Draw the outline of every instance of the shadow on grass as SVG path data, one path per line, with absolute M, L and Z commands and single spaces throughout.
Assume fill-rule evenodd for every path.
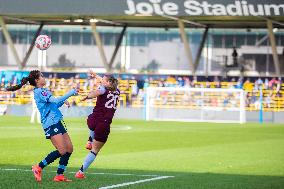
M 284 177 L 280 176 L 250 175 L 224 174 L 210 173 L 195 173 L 173 172 L 162 171 L 130 170 L 102 169 L 89 169 L 86 175 L 88 179 L 82 180 L 74 179 L 74 174 L 77 170 L 77 168 L 69 168 L 65 175 L 74 181 L 70 183 L 56 183 L 52 182 L 52 179 L 56 173 L 56 167 L 48 167 L 43 170 L 43 181 L 40 183 L 35 183 L 30 167 L 26 166 L 10 165 L 0 165 L 0 188 L 10 188 L 24 189 L 39 188 L 68 188 L 81 189 L 98 188 L 113 185 L 147 179 L 156 178 L 160 176 L 175 176 L 168 178 L 130 185 L 118 188 L 157 189 L 233 189 L 280 189 L 284 188 Z

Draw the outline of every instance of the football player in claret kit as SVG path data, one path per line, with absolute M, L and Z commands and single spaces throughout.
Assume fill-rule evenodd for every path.
M 63 96 L 55 98 L 48 89 L 44 88 L 46 83 L 45 79 L 42 74 L 39 70 L 34 70 L 30 72 L 28 77 L 24 77 L 19 85 L 7 87 L 6 90 L 9 91 L 14 91 L 18 90 L 28 83 L 34 87 L 34 97 L 36 104 L 41 116 L 41 121 L 43 129 L 45 133 L 46 139 L 50 139 L 56 150 L 48 154 L 45 159 L 35 165 L 31 167 L 35 178 L 38 182 L 42 180 L 41 174 L 44 167 L 45 167 L 54 161 L 58 158 L 60 158 L 58 167 L 57 174 L 54 178 L 54 181 L 59 182 L 67 182 L 72 180 L 67 179 L 63 174 L 67 166 L 70 157 L 73 151 L 73 146 L 70 138 L 65 127 L 63 120 L 63 116 L 59 109 L 63 104 L 67 104 L 69 106 L 66 100 L 70 97 L 77 94 L 80 91 L 77 89 L 72 89 L 67 93 Z
M 94 91 L 90 92 L 86 97 L 82 99 L 83 101 L 87 99 L 97 98 L 96 105 L 93 110 L 93 113 L 88 116 L 87 120 L 87 124 L 90 130 L 90 134 L 92 142 L 92 146 L 91 150 L 85 159 L 79 171 L 75 175 L 76 178 L 84 179 L 85 175 L 84 173 L 95 159 L 99 152 L 106 142 L 108 138 L 110 131 L 110 127 L 115 112 L 117 108 L 117 105 L 119 100 L 120 92 L 118 88 L 118 80 L 111 75 L 106 75 L 102 78 L 99 76 L 91 72 L 91 76 L 95 77 L 101 83 L 98 88 Z

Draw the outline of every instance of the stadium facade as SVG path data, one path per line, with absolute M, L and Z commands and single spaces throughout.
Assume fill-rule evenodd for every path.
M 122 68 L 127 72 L 134 73 L 143 73 L 144 69 L 156 63 L 158 68 L 157 73 L 180 74 L 189 74 L 189 65 L 185 55 L 184 48 L 177 29 L 141 28 L 129 28 L 126 33 L 124 40 L 114 62 L 114 72 Z M 228 29 L 213 29 L 209 31 L 207 43 L 202 54 L 199 66 L 197 70 L 197 75 L 214 75 L 222 73 L 225 64 L 232 64 L 232 57 L 233 47 L 237 47 L 238 57 L 244 66 L 246 75 L 257 76 L 255 75 L 267 76 L 275 72 L 271 50 L 266 30 L 260 29 L 254 30 L 240 29 L 236 30 Z M 71 27 L 46 26 L 41 33 L 51 36 L 53 44 L 47 52 L 47 58 L 46 69 L 51 71 L 53 67 L 66 69 L 71 67 L 73 71 L 91 68 L 104 69 L 96 43 L 92 36 L 91 28 L 87 26 L 69 26 Z M 9 31 L 21 58 L 23 58 L 28 50 L 34 34 L 37 28 L 32 26 L 9 26 Z M 99 28 L 107 58 L 110 59 L 120 32 L 120 28 L 108 27 Z M 0 65 L 10 69 L 17 69 L 17 63 L 3 35 L 0 35 Z M 202 38 L 202 29 L 192 29 L 187 31 L 187 35 L 190 40 L 190 44 L 193 54 L 197 53 L 200 42 Z M 281 63 L 280 68 L 284 72 L 283 63 L 284 32 L 280 29 L 275 33 L 278 55 Z M 26 68 L 38 67 L 38 52 L 33 50 Z M 256 46 L 258 42 L 265 38 L 263 42 Z M 65 60 L 60 60 L 60 58 L 65 56 Z

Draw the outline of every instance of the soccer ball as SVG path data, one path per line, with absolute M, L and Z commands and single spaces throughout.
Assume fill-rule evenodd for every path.
M 49 36 L 45 35 L 39 35 L 36 40 L 35 42 L 35 46 L 39 49 L 42 50 L 46 50 L 50 47 L 51 43 L 51 38 Z

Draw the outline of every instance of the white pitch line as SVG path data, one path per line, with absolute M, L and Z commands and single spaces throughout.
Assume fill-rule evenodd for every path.
M 150 177 L 157 177 L 161 175 L 139 175 L 135 174 L 121 173 L 115 173 L 117 174 L 113 173 L 90 173 L 86 172 L 86 174 L 102 175 L 108 175 L 123 176 L 135 176 Z M 71 173 L 77 173 L 75 172 L 68 172 Z
M 157 177 L 149 179 L 145 179 L 132 182 L 128 182 L 119 184 L 113 185 L 102 187 L 98 188 L 101 189 L 108 189 L 121 187 L 131 185 L 142 183 L 147 182 L 158 180 L 170 178 L 175 177 L 173 176 L 159 176 L 161 177 Z
M 149 177 L 161 177 L 161 175 L 143 175 L 135 174 L 119 173 L 90 173 L 86 172 L 86 174 L 97 175 L 107 175 L 122 176 L 134 176 Z M 1 170 L 4 171 L 16 171 L 31 172 L 31 168 L 30 170 L 26 169 L 22 169 L 10 168 L 0 168 L 0 172 Z M 75 172 L 68 172 L 66 173 L 73 174 L 77 172 Z M 55 171 L 46 171 L 49 172 L 57 172 Z M 168 177 L 174 177 L 172 176 L 165 176 Z
M 41 127 L 27 127 L 11 126 L 2 126 L 4 127 L 0 127 L 0 129 L 7 130 L 15 130 L 13 129 L 22 130 L 37 130 L 41 131 L 42 130 Z M 123 126 L 124 125 L 117 125 L 119 126 L 115 126 L 111 127 L 112 130 L 119 131 L 124 131 L 131 130 L 132 128 L 132 127 L 127 125 Z M 67 127 L 68 130 L 75 131 L 88 131 L 87 127 L 85 128 L 81 128 Z

